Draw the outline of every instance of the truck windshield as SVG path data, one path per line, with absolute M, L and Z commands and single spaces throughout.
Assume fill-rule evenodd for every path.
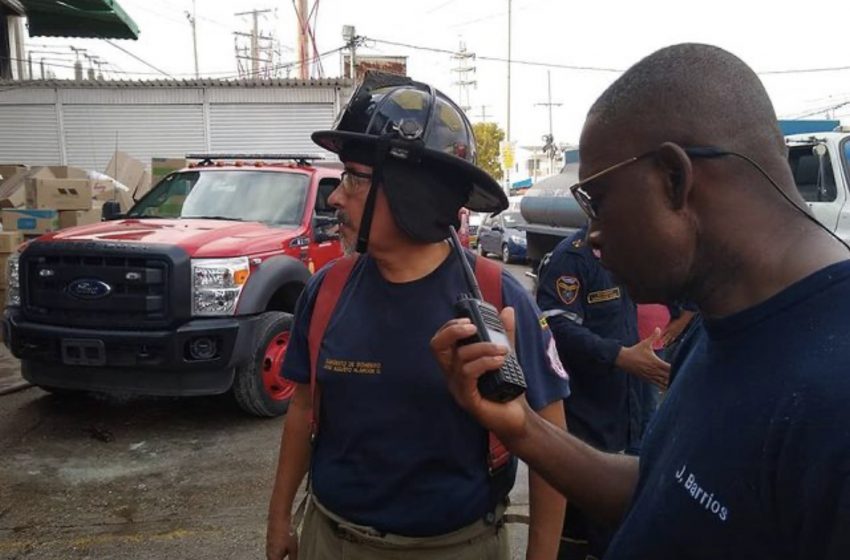
M 140 218 L 209 218 L 229 220 L 262 222 L 271 225 L 296 225 L 301 223 L 306 199 L 309 177 L 303 174 L 272 171 L 230 170 L 204 170 L 172 174 L 160 183 L 127 213 L 127 217 Z

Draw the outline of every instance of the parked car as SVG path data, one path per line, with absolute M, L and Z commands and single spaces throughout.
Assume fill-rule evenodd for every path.
M 487 216 L 482 222 L 478 230 L 477 248 L 479 254 L 485 256 L 492 253 L 499 255 L 504 263 L 509 263 L 515 261 L 526 261 L 526 233 L 516 227 L 526 224 L 519 211 L 508 211 L 495 216 Z
M 21 362 L 23 377 L 32 383 L 52 392 L 91 391 L 180 396 L 231 393 L 243 410 L 258 416 L 275 416 L 284 413 L 295 388 L 279 376 L 289 339 L 295 304 L 313 270 L 342 255 L 334 212 L 326 200 L 340 182 L 341 165 L 322 165 L 301 157 L 282 163 L 228 161 L 210 156 L 199 164 L 168 175 L 123 216 L 116 216 L 117 205 L 104 205 L 104 222 L 49 233 L 28 244 L 20 254 L 9 259 L 7 301 L 3 324 L 4 342 Z

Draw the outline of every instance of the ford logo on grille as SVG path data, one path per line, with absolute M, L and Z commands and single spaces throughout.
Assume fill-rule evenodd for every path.
M 98 279 L 85 278 L 78 279 L 70 283 L 67 288 L 68 292 L 73 296 L 81 299 L 85 299 L 89 300 L 98 299 L 108 296 L 112 292 L 112 287 L 108 284 Z

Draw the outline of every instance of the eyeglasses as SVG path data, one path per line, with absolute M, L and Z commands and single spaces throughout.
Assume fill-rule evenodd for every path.
M 569 188 L 578 205 L 591 220 L 598 220 L 598 205 L 584 188 L 590 183 L 617 170 L 657 153 L 657 149 L 635 156 L 631 157 L 614 164 L 576 183 Z M 716 147 L 706 146 L 699 146 L 695 147 L 681 147 L 690 158 L 714 158 L 737 154 Z
M 341 175 L 341 184 L 344 190 L 347 195 L 353 195 L 358 192 L 365 181 L 371 181 L 373 175 L 359 172 L 350 169 L 346 169 Z

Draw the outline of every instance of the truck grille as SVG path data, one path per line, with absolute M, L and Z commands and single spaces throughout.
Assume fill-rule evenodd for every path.
M 167 256 L 138 254 L 133 256 L 80 254 L 25 254 L 22 258 L 21 275 L 24 311 L 29 319 L 40 322 L 67 326 L 135 329 L 165 325 L 170 321 L 169 284 L 171 270 L 170 261 Z

